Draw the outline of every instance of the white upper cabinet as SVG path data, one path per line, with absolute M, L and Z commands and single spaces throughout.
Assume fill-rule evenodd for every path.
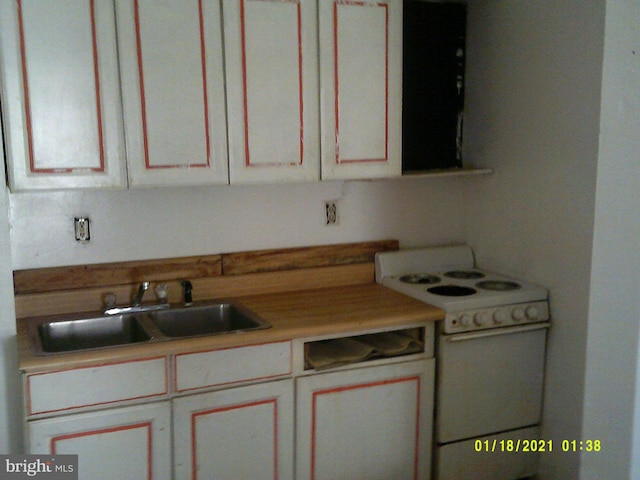
M 319 180 L 319 161 L 318 64 L 317 13 L 315 0 L 223 0 L 227 99 L 228 103 L 229 159 L 231 183 Z
M 322 179 L 333 179 L 388 177 L 401 175 L 402 41 L 402 0 L 383 0 L 356 2 L 349 0 L 319 0 L 321 109 L 322 135 Z
M 9 181 L 12 191 L 40 189 L 200 185 L 387 177 L 401 175 L 402 0 L 353 1 L 349 0 L 9 0 L 0 2 L 0 74 Z
M 0 2 L 0 66 L 2 89 L 2 103 L 10 187 L 13 191 L 35 189 L 124 186 L 124 150 L 113 0 L 16 0 Z
M 129 181 L 129 186 L 186 185 L 228 183 L 223 57 L 221 30 L 221 16 L 219 2 L 211 0 L 117 0 L 118 32 Z

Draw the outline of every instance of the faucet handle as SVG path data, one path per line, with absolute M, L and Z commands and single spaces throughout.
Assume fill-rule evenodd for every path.
M 181 284 L 184 290 L 184 306 L 188 306 L 192 305 L 193 300 L 192 299 L 192 285 L 190 281 L 188 280 L 183 280 L 182 279 Z
M 168 285 L 164 283 L 160 283 L 162 284 L 157 284 L 154 290 L 158 299 L 159 300 L 164 303 L 168 302 L 167 301 L 168 293 Z
M 109 309 L 115 306 L 116 304 L 117 298 L 115 293 L 112 292 L 108 292 L 110 293 L 105 294 L 104 299 L 105 309 Z

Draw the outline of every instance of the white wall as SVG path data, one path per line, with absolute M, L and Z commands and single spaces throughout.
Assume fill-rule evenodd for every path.
M 468 66 L 465 132 L 465 152 L 467 159 L 495 169 L 495 174 L 485 181 L 468 185 L 467 237 L 476 251 L 479 265 L 536 281 L 549 288 L 553 326 L 549 335 L 543 434 L 544 439 L 581 439 L 582 433 L 585 362 L 589 313 L 590 276 L 598 144 L 605 1 L 561 0 L 528 2 L 508 0 L 473 0 L 469 6 Z M 560 452 L 556 447 L 556 453 L 542 455 L 541 479 L 578 479 L 580 456 Z M 625 478 L 608 474 L 605 478 Z
M 337 182 L 256 186 L 226 186 L 118 191 L 92 191 L 16 194 L 10 196 L 11 241 L 14 269 L 186 256 L 258 249 L 327 244 L 398 238 L 404 247 L 464 241 L 463 207 L 460 178 L 433 178 L 362 182 Z M 73 237 L 73 217 L 87 214 L 91 219 L 91 241 L 87 244 L 78 244 Z M 325 200 L 338 200 L 339 224 L 331 227 L 324 224 L 324 204 Z
M 8 197 L 4 181 L 0 180 L 0 453 L 16 453 L 21 451 L 21 425 L 20 415 L 21 398 L 19 394 L 19 383 L 15 337 L 16 329 L 13 292 L 12 265 L 10 253 L 10 242 L 8 216 Z M 2 138 L 0 134 L 0 156 L 2 155 Z M 4 167 L 3 159 L 0 158 L 0 167 Z
M 583 439 L 601 439 L 604 451 L 599 454 L 583 453 L 581 479 L 590 480 L 605 478 L 640 479 L 640 424 L 640 400 L 638 351 L 640 327 L 640 219 L 640 164 L 638 157 L 640 149 L 640 5 L 637 1 L 609 0 L 607 6 L 605 37 L 600 145 L 597 178 L 595 219 L 587 350 Z

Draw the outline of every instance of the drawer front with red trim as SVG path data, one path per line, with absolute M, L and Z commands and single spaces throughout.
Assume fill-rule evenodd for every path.
M 52 372 L 31 374 L 27 375 L 25 381 L 27 415 L 35 415 L 59 413 L 80 408 L 106 406 L 114 403 L 160 397 L 169 393 L 168 369 L 167 357 L 156 358 L 77 368 Z
M 292 341 L 279 342 L 195 353 L 175 355 L 175 380 L 174 391 L 183 392 L 203 388 L 223 386 L 237 383 L 271 379 L 292 375 Z

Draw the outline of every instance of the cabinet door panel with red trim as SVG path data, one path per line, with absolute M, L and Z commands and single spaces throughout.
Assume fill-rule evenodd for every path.
M 214 0 L 201 0 L 188 2 L 172 0 L 125 0 L 116 2 L 118 18 L 118 29 L 129 181 L 130 186 L 194 185 L 203 184 L 228 183 L 224 80 L 220 4 Z
M 366 178 L 399 176 L 401 172 L 402 52 L 402 2 L 398 0 L 364 1 L 342 0 L 319 0 L 320 69 L 322 146 L 322 179 Z
M 78 454 L 78 478 L 96 480 L 126 479 L 131 480 L 171 480 L 171 422 L 170 402 L 165 401 L 148 404 L 89 413 L 78 414 L 28 422 L 28 451 L 33 454 Z
M 430 466 L 433 407 L 434 359 L 305 376 L 296 380 L 296 479 L 317 480 L 343 478 L 414 480 L 424 480 L 430 477 Z
M 174 399 L 175 473 L 176 479 L 272 479 L 293 479 L 293 380 L 276 381 Z
M 317 20 L 315 0 L 223 0 L 225 49 L 229 129 L 229 163 L 231 183 L 247 183 L 289 181 L 319 181 L 320 162 L 318 97 Z
M 10 186 L 13 191 L 24 190 L 93 187 L 124 187 L 124 147 L 113 0 L 85 0 L 58 2 L 44 2 L 37 0 L 17 0 L 0 2 L 0 71 L 3 90 L 3 114 Z

